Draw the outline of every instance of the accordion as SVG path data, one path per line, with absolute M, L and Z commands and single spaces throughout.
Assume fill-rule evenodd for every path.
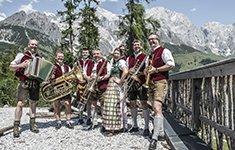
M 53 67 L 54 65 L 50 62 L 44 59 L 45 58 L 36 57 L 32 60 L 31 60 L 28 66 L 25 70 L 24 75 L 27 76 L 27 77 L 33 79 L 31 78 L 36 79 L 42 82 L 43 81 L 47 81 L 50 76 L 52 72 Z

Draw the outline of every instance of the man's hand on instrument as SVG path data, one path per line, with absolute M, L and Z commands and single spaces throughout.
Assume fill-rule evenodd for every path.
M 141 82 L 139 78 L 135 75 L 132 75 L 131 78 L 136 81 L 139 82 Z
M 158 73 L 159 72 L 158 69 L 152 66 L 151 66 L 149 70 L 148 69 L 148 73 L 153 74 L 154 73 Z
M 129 74 L 134 74 L 135 73 L 135 69 L 134 68 L 130 68 L 129 70 Z
M 26 60 L 20 64 L 20 68 L 26 68 L 29 64 L 29 60 Z

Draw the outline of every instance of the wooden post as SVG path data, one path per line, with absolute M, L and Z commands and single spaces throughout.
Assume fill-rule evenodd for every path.
M 199 131 L 200 125 L 201 125 L 199 117 L 200 117 L 200 106 L 201 94 L 201 90 L 202 78 L 198 78 L 200 79 L 193 79 L 192 82 L 192 123 L 193 131 Z
M 180 89 L 178 87 L 178 80 L 172 80 L 171 82 L 172 86 L 170 87 L 172 87 L 171 91 L 172 93 L 171 94 L 172 98 L 171 96 L 171 101 L 172 107 L 171 105 L 172 111 L 172 113 L 175 114 L 174 112 L 176 111 L 176 106 L 177 108 L 176 101 L 178 91 L 176 90 Z

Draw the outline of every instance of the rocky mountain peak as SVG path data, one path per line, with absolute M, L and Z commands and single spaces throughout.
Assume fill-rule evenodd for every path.
M 184 44 L 192 47 L 199 50 L 204 51 L 211 51 L 216 54 L 221 55 L 227 56 L 235 54 L 235 23 L 230 25 L 224 25 L 220 23 L 216 22 L 209 22 L 204 25 L 200 27 L 195 26 L 184 14 L 169 10 L 163 7 L 156 7 L 146 10 L 145 18 L 151 18 L 159 20 L 161 27 L 159 32 L 163 41 L 164 42 L 168 42 L 174 44 Z M 5 24 L 21 26 L 29 28 L 40 32 L 41 33 L 48 35 L 50 40 L 59 43 L 61 36 L 60 30 L 67 26 L 63 23 L 61 23 L 61 16 L 51 13 L 46 12 L 42 13 L 38 12 L 33 12 L 28 14 L 23 11 L 21 11 L 14 14 L 2 21 L 0 21 L 0 24 Z M 123 41 L 117 38 L 115 34 L 118 28 L 118 25 L 120 20 L 119 15 L 115 14 L 100 7 L 97 7 L 97 15 L 101 22 L 98 24 L 101 40 L 101 47 L 107 51 L 113 48 L 117 45 Z M 79 26 L 80 20 L 77 20 L 74 26 L 76 30 Z M 77 43 L 77 37 L 74 42 Z
M 35 30 L 46 35 L 48 35 L 50 40 L 56 42 L 57 44 L 60 40 L 60 32 L 58 26 L 54 23 L 50 21 L 46 15 L 46 14 L 39 12 L 36 11 L 28 14 L 23 11 L 20 11 L 8 17 L 4 20 L 0 22 L 0 24 L 7 25 L 21 26 L 24 27 Z

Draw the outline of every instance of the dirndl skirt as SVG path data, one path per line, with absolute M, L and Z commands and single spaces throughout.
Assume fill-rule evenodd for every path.
M 102 123 L 105 129 L 108 130 L 118 130 L 122 129 L 123 125 L 122 120 L 120 101 L 120 90 L 119 85 L 112 80 L 109 80 L 108 86 L 104 94 L 104 102 L 102 112 L 103 110 L 102 117 Z

